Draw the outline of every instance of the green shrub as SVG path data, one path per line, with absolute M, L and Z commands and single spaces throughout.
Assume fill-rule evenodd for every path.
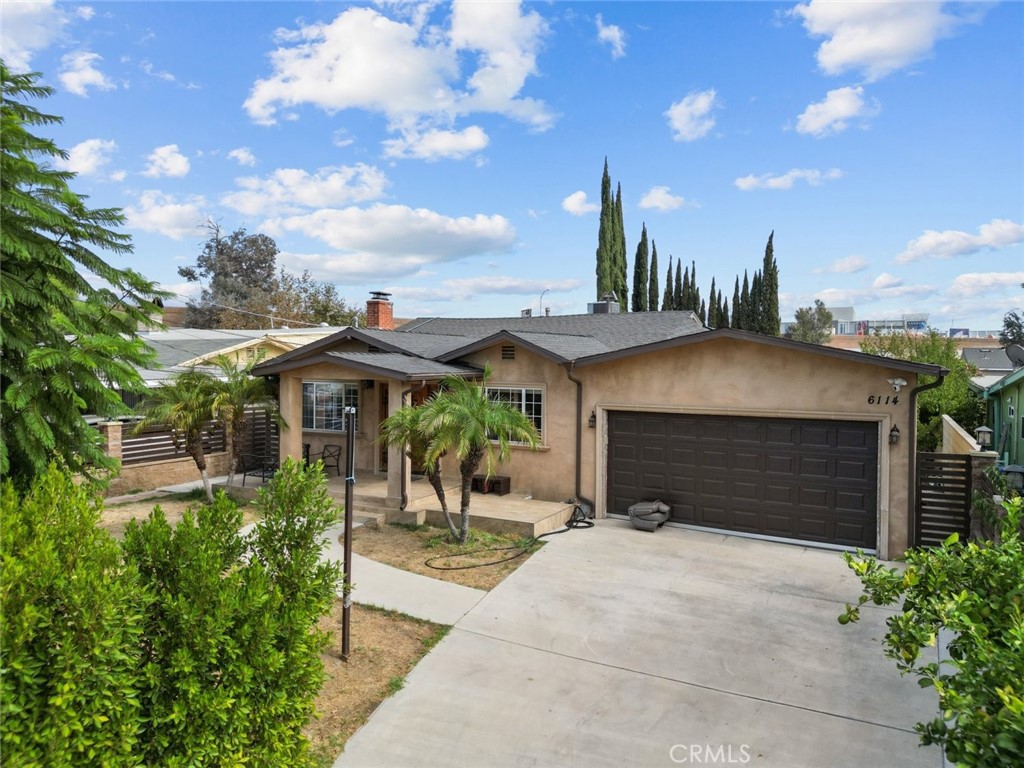
M 229 765 L 244 761 L 253 766 L 309 765 L 308 743 L 300 731 L 314 712 L 313 700 L 323 681 L 323 667 L 319 656 L 327 640 L 315 625 L 331 605 L 339 571 L 338 566 L 321 562 L 322 533 L 334 517 L 322 474 L 288 461 L 258 500 L 266 518 L 249 537 L 238 535 L 241 513 L 227 497 L 219 493 L 213 505 L 189 513 L 173 530 L 158 510 L 142 525 L 130 526 L 125 537 L 125 553 L 138 565 L 141 581 L 154 594 L 145 619 L 145 688 L 142 694 L 142 743 L 144 764 L 154 766 Z
M 322 651 L 327 639 L 316 623 L 330 609 L 339 577 L 338 565 L 320 562 L 324 532 L 335 516 L 322 471 L 287 462 L 258 500 L 266 519 L 250 536 L 239 535 L 242 516 L 233 502 L 221 493 L 210 506 L 186 512 L 182 523 L 172 528 L 158 506 L 145 522 L 129 524 L 122 547 L 96 526 L 102 503 L 52 466 L 22 499 L 8 482 L 3 488 L 0 532 L 2 629 L 0 739 L 4 766 L 299 766 L 312 764 L 302 729 L 314 711 L 313 701 L 323 681 Z
M 948 758 L 959 765 L 983 768 L 1024 764 L 1024 548 L 1020 533 L 1022 501 L 1019 497 L 1003 503 L 1007 515 L 997 520 L 999 540 L 963 543 L 954 534 L 940 548 L 911 550 L 906 556 L 907 569 L 886 568 L 870 557 L 844 555 L 866 588 L 856 607 L 848 605 L 845 613 L 838 618 L 842 624 L 859 619 L 859 608 L 869 600 L 880 605 L 891 605 L 902 599 L 901 611 L 889 619 L 885 640 L 886 652 L 902 672 L 916 675 L 922 687 L 934 687 L 938 695 L 940 715 L 933 721 L 916 725 L 923 743 L 942 745 Z M 940 630 L 947 630 L 953 639 L 948 643 L 949 661 L 938 663 L 921 663 L 920 650 L 935 646 Z
M 89 489 L 77 487 L 69 476 L 51 465 L 22 497 L 8 481 L 2 487 L 0 538 L 0 590 L 2 654 L 0 660 L 0 751 L 5 766 L 138 765 L 139 669 L 142 595 L 134 568 L 124 565 L 118 545 L 106 532 L 96 527 L 101 503 Z

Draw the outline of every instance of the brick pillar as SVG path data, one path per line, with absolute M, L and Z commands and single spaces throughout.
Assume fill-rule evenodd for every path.
M 987 469 L 996 465 L 999 454 L 993 451 L 970 452 L 971 464 L 971 477 L 972 497 L 974 492 L 980 492 L 984 493 L 989 486 L 989 482 L 985 475 Z M 972 505 L 970 513 L 970 540 L 992 539 L 994 534 Z
M 104 441 L 104 450 L 106 455 L 119 461 L 122 459 L 122 423 L 118 421 L 99 422 L 97 428 Z

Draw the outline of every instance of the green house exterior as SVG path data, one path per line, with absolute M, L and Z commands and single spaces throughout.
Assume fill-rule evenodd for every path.
M 986 401 L 987 411 L 987 424 L 993 431 L 993 449 L 999 453 L 1001 461 L 1007 464 L 1024 464 L 1024 411 L 1021 410 L 1024 393 L 1024 368 L 1019 368 L 984 390 L 983 395 Z

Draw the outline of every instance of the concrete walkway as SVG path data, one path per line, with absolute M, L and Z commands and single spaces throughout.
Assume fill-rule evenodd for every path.
M 605 520 L 592 529 L 557 536 L 471 609 L 407 677 L 404 689 L 385 701 L 347 745 L 335 768 L 380 768 L 412 766 L 670 766 L 680 764 L 747 764 L 767 768 L 937 768 L 942 762 L 938 749 L 920 747 L 912 725 L 935 716 L 935 697 L 898 673 L 880 643 L 891 610 L 866 605 L 859 623 L 843 627 L 835 619 L 860 592 L 859 583 L 835 552 L 678 529 L 642 533 L 619 521 Z

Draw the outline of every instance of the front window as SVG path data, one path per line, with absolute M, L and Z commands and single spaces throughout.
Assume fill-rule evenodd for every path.
M 357 383 L 351 382 L 327 381 L 323 382 L 302 382 L 302 429 L 345 432 L 345 407 L 356 407 L 356 431 L 358 431 L 358 402 L 359 388 Z
M 538 435 L 543 435 L 543 391 L 538 388 L 510 387 L 486 387 L 486 394 L 492 401 L 508 403 L 511 407 L 523 413 L 533 424 L 537 431 Z

